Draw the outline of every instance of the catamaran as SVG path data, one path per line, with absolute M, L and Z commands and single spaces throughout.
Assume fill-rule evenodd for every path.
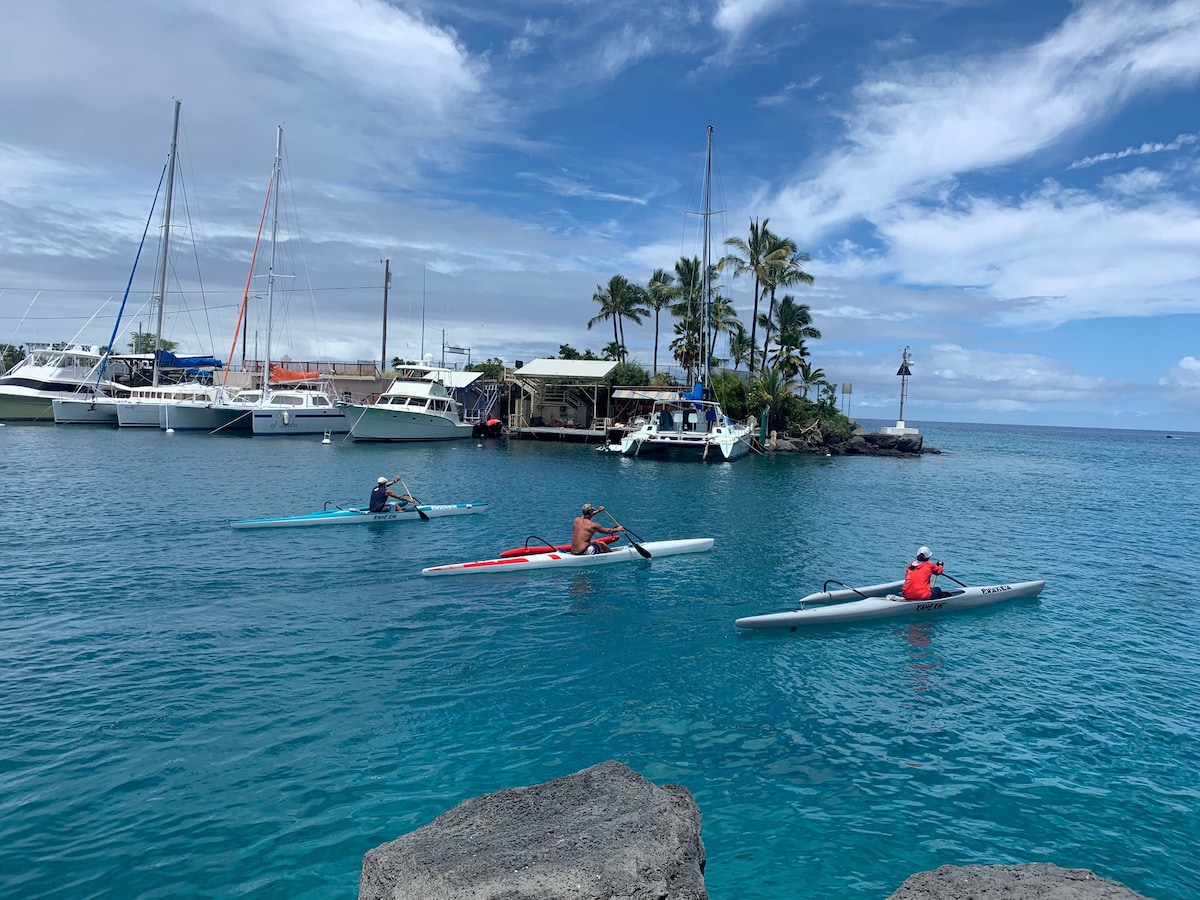
M 710 386 L 709 324 L 712 302 L 710 251 L 711 183 L 713 127 L 707 129 L 703 199 L 703 252 L 702 265 L 703 289 L 701 299 L 700 380 L 696 382 L 692 390 L 675 398 L 655 401 L 651 415 L 639 427 L 624 434 L 620 441 L 620 452 L 626 457 L 667 457 L 706 461 L 735 460 L 750 453 L 753 426 L 746 422 L 734 422 L 723 411 Z

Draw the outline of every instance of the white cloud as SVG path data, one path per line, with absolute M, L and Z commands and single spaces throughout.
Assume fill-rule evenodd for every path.
M 954 64 L 939 59 L 922 67 L 908 64 L 887 69 L 857 88 L 857 105 L 846 111 L 846 148 L 831 155 L 817 170 L 793 182 L 781 194 L 778 201 L 805 241 L 860 217 L 872 218 L 898 201 L 921 196 L 960 173 L 973 172 L 1022 160 L 1083 126 L 1102 119 L 1140 93 L 1200 79 L 1200 6 L 1190 0 L 1181 0 L 1152 7 L 1116 0 L 1081 6 L 1062 26 L 1032 48 L 987 59 L 953 57 Z
M 1119 152 L 1109 152 L 1087 157 L 1071 163 L 1067 168 L 1072 170 L 1090 167 L 1102 162 L 1117 160 L 1135 156 L 1174 151 L 1195 143 L 1200 137 L 1195 134 L 1181 134 L 1175 140 L 1166 143 L 1158 142 L 1145 142 L 1137 147 L 1129 147 Z
M 718 6 L 713 18 L 713 24 L 719 30 L 736 37 L 744 33 L 756 23 L 778 9 L 796 1 L 794 0 L 719 0 Z

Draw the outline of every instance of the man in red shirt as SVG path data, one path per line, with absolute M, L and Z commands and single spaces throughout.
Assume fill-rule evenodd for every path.
M 918 548 L 916 558 L 907 567 L 901 594 L 908 601 L 919 601 L 935 599 L 945 596 L 945 591 L 931 583 L 934 576 L 943 574 L 943 562 L 931 562 L 931 550 L 925 546 Z

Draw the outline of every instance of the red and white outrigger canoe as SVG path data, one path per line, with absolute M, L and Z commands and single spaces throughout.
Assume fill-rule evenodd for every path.
M 422 574 L 428 576 L 505 573 L 551 568 L 571 568 L 641 560 L 647 558 L 639 552 L 638 547 L 644 549 L 651 559 L 668 556 L 706 551 L 712 548 L 715 539 L 709 538 L 644 542 L 637 545 L 623 545 L 607 552 L 590 555 L 575 555 L 557 548 L 550 552 L 537 552 L 537 548 L 531 548 L 534 552 L 518 555 L 504 555 L 493 559 L 423 568 Z

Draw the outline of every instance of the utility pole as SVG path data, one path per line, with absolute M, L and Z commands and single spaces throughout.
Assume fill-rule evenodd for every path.
M 383 313 L 382 336 L 381 359 L 381 373 L 387 371 L 387 328 L 388 306 L 388 295 L 391 278 L 390 267 L 390 259 L 384 259 L 385 270 L 383 298 Z

